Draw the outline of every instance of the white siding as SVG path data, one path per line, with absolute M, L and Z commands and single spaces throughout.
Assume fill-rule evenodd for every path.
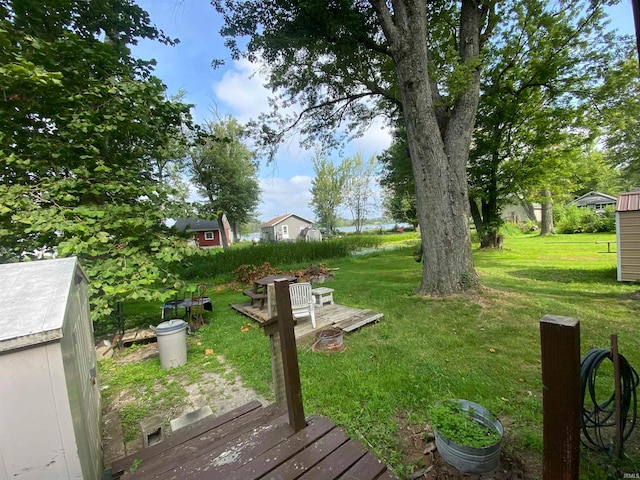
M 64 377 L 64 371 L 59 342 L 54 342 L 0 355 L 0 431 L 0 451 L 4 461 L 4 471 L 0 471 L 0 479 L 5 480 L 16 478 L 34 480 L 83 479 L 82 471 L 77 454 L 77 447 L 73 434 L 71 416 Z

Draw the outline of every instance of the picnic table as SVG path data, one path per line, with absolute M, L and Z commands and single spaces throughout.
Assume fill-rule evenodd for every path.
M 254 302 L 260 300 L 260 309 L 264 308 L 265 301 L 267 298 L 267 286 L 277 280 L 286 280 L 290 283 L 294 283 L 298 280 L 295 276 L 281 275 L 271 275 L 254 281 L 254 285 L 253 289 L 248 289 L 243 291 L 243 294 L 247 296 L 251 299 L 251 306 L 253 306 Z
M 192 307 L 201 306 L 208 311 L 212 311 L 213 307 L 211 299 L 208 297 L 194 297 L 192 298 L 176 299 L 165 302 L 162 309 L 162 319 L 164 320 L 166 310 L 173 310 L 177 316 L 178 309 L 184 308 L 186 318 L 190 315 Z

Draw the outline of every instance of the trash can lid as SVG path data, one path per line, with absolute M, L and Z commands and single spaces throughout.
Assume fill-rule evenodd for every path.
M 161 323 L 155 328 L 155 332 L 163 334 L 178 331 L 186 328 L 187 324 L 184 320 L 178 319 L 172 319 Z

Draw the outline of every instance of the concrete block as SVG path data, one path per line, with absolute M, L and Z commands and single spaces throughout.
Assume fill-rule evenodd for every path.
M 146 448 L 156 444 L 162 442 L 165 436 L 164 427 L 164 423 L 161 417 L 155 416 L 150 418 L 142 420 L 140 423 L 142 433 L 143 447 Z
M 174 432 L 206 417 L 213 414 L 212 409 L 207 404 L 206 406 L 188 413 L 182 416 L 177 418 L 170 421 L 171 431 Z

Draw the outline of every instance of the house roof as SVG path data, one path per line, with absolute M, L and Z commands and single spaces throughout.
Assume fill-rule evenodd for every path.
M 640 210 L 640 191 L 631 191 L 633 192 L 624 193 L 620 194 L 617 200 L 617 204 L 616 211 L 622 212 L 627 211 L 636 211 Z
M 616 197 L 599 192 L 592 191 L 575 199 L 572 203 L 580 205 L 592 205 L 605 203 L 606 204 L 616 204 Z
M 303 221 L 310 223 L 310 224 L 314 223 L 314 222 L 299 215 L 291 213 L 276 217 L 269 221 L 262 224 L 262 227 L 272 227 L 293 216 Z
M 218 221 L 214 220 L 210 220 L 190 218 L 178 218 L 173 226 L 178 230 L 199 231 L 211 231 L 220 229 Z

